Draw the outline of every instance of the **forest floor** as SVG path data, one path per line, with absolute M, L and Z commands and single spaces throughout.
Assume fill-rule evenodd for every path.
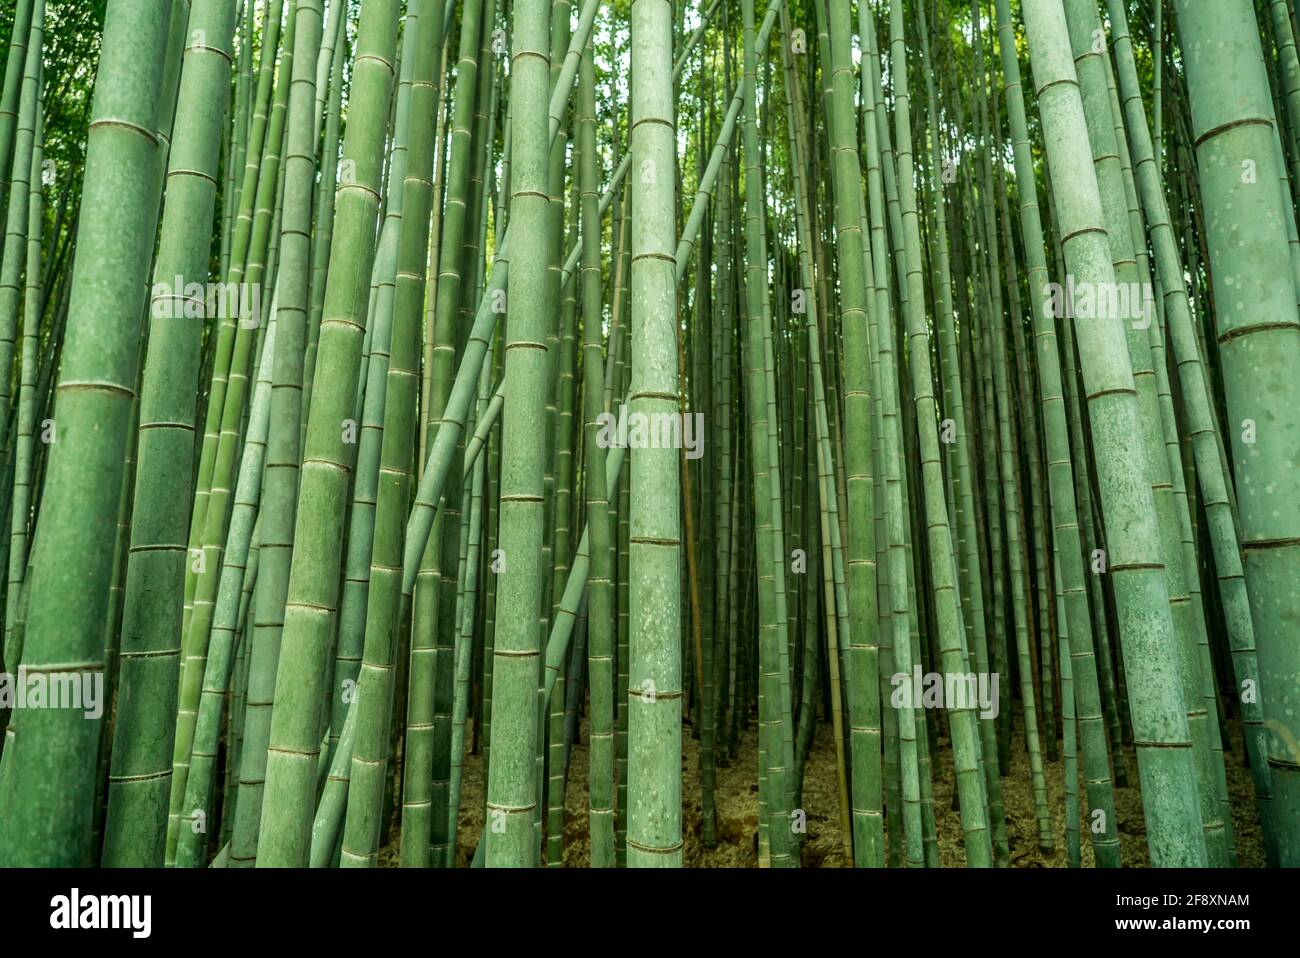
M 689 867 L 757 867 L 757 754 L 756 723 L 753 719 L 741 738 L 737 756 L 716 771 L 716 847 L 706 848 L 702 839 L 699 746 L 689 722 L 684 724 L 682 763 L 684 808 L 684 866 Z M 1011 868 L 1066 868 L 1063 757 L 1043 761 L 1055 848 L 1049 853 L 1039 848 L 1028 756 L 1023 746 L 1023 725 L 1017 713 L 1015 746 L 1010 771 L 1002 780 Z M 806 816 L 806 832 L 802 846 L 802 867 L 844 867 L 834 744 L 830 722 L 820 722 L 806 766 L 802 803 Z M 1232 749 L 1224 754 L 1239 867 L 1262 867 L 1264 862 L 1251 774 L 1242 750 L 1240 722 L 1229 721 Z M 585 867 L 589 864 L 587 798 L 587 723 L 584 719 L 571 755 L 566 792 L 564 866 Z M 953 805 L 952 753 L 945 735 L 940 737 L 939 761 L 933 791 L 939 861 L 942 867 L 963 867 L 965 859 L 959 816 Z M 1128 785 L 1115 789 L 1122 862 L 1125 867 L 1146 867 L 1148 858 L 1136 761 L 1132 747 L 1124 748 Z M 484 773 L 481 752 L 465 756 L 456 865 L 468 867 L 484 824 Z M 389 840 L 381 851 L 380 865 L 396 866 L 400 841 L 396 822 Z M 1085 868 L 1094 864 L 1085 818 L 1080 825 L 1081 861 Z

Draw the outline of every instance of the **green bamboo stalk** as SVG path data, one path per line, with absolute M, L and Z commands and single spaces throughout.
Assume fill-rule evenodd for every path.
M 1280 865 L 1300 862 L 1300 763 L 1295 753 L 1297 734 L 1294 642 L 1283 637 L 1296 604 L 1292 594 L 1300 552 L 1296 510 L 1279 507 L 1296 481 L 1298 401 L 1292 373 L 1300 344 L 1286 223 L 1292 214 L 1280 206 L 1272 185 L 1279 173 L 1267 85 L 1250 5 L 1233 0 L 1207 8 L 1176 0 L 1174 7 L 1182 46 L 1205 217 L 1205 239 L 1215 277 L 1233 277 L 1233 291 L 1216 282 L 1217 352 L 1221 363 L 1231 431 L 1245 569 L 1256 636 L 1264 721 L 1271 732 L 1267 741 Z M 1240 239 L 1241 224 L 1249 224 L 1250 242 Z M 1195 42 L 1198 37 L 1216 37 L 1215 45 Z M 1252 295 L 1240 297 L 1237 282 Z
M 1012 405 L 1006 325 L 1003 318 L 1001 289 L 997 285 L 1002 269 L 995 192 L 1000 192 L 999 173 L 992 169 L 987 148 L 982 150 L 979 168 L 983 243 L 994 305 L 986 320 L 978 324 L 993 374 L 993 404 L 996 411 L 996 432 L 991 441 L 998 457 L 988 468 L 1000 479 L 1004 506 L 1007 555 L 1018 674 L 1040 850 L 1051 852 L 1054 848 L 1037 716 L 1040 703 L 1036 696 L 1030 636 L 1033 627 L 1028 563 L 1028 522 L 1021 503 L 1019 459 L 1013 439 L 1018 417 Z M 981 142 L 990 143 L 990 136 L 989 109 L 985 99 L 982 30 L 980 26 L 974 45 L 978 88 L 973 97 Z M 1020 312 L 1010 284 L 1014 264 L 1007 262 L 1012 338 L 1020 336 Z M 978 19 L 979 6 L 972 0 L 972 16 Z
M 246 159 L 252 91 L 252 23 L 255 4 L 242 0 L 237 14 L 239 63 L 235 76 L 233 120 L 226 133 L 230 145 L 225 158 L 225 174 L 221 192 L 222 222 L 222 240 L 219 276 L 223 277 L 228 274 L 242 175 Z
M 407 736 L 404 757 L 413 773 L 404 777 L 403 830 L 403 862 L 409 865 L 430 861 L 439 866 L 448 864 L 448 799 L 450 715 L 440 724 L 437 707 L 442 703 L 449 714 L 451 705 L 453 658 L 450 653 L 454 624 L 454 601 L 446 588 L 431 594 L 432 583 L 417 589 L 410 658 L 410 694 L 406 721 L 415 733 Z M 450 390 L 455 346 L 454 324 L 461 297 L 461 247 L 456 241 L 474 218 L 467 215 L 468 181 L 473 160 L 471 126 L 475 100 L 481 3 L 471 0 L 462 11 L 462 26 L 455 86 L 451 94 L 450 135 L 445 171 L 446 201 L 442 215 L 434 310 L 430 320 L 434 325 L 435 345 L 431 370 L 432 386 L 425 420 L 431 424 L 443 415 Z M 425 564 L 450 560 L 435 533 L 425 551 Z M 456 579 L 453 569 L 433 567 L 448 574 L 453 587 Z M 454 537 L 447 536 L 449 549 L 455 549 Z M 459 496 L 460 483 L 447 493 Z M 430 620 L 426 626 L 424 618 L 428 601 Z M 445 518 L 436 529 L 445 534 Z M 405 497 L 399 507 L 405 511 Z
M 1120 865 L 1118 827 L 1111 784 L 1088 598 L 1084 583 L 1083 552 L 1075 494 L 1075 474 L 1071 454 L 1054 317 L 1046 300 L 1048 275 L 1020 73 L 1008 0 L 996 0 L 999 42 L 1007 107 L 1015 153 L 1021 231 L 1029 277 L 1028 283 L 1046 453 L 1049 499 L 1065 617 L 1062 621 L 1069 638 L 1071 682 L 1076 704 L 1075 721 L 1082 750 L 1085 788 L 1090 818 L 1101 812 L 1101 829 L 1091 828 L 1089 833 L 1096 863 L 1102 868 Z
M 15 168 L 15 144 L 18 134 L 21 94 L 25 75 L 36 0 L 20 0 L 15 4 L 2 90 L 0 90 L 0 198 L 8 196 L 10 188 L 10 174 L 16 172 L 24 176 L 27 171 Z
M 884 863 L 883 817 L 881 813 L 880 710 L 874 600 L 876 596 L 873 509 L 873 480 L 871 462 L 870 312 L 865 269 L 871 250 L 860 224 L 864 200 L 856 140 L 848 3 L 836 0 L 829 7 L 831 114 L 829 141 L 834 182 L 836 253 L 840 285 L 839 318 L 844 344 L 844 417 L 848 435 L 844 463 L 848 494 L 847 586 L 848 590 L 848 699 L 851 748 L 854 864 L 859 867 L 881 867 Z
M 804 302 L 816 448 L 816 463 L 823 598 L 826 621 L 832 731 L 835 738 L 840 805 L 841 840 L 846 863 L 853 861 L 853 833 L 845 762 L 839 636 L 849 637 L 848 609 L 844 578 L 842 545 L 839 535 L 838 508 L 834 488 L 834 464 L 831 449 L 821 351 L 820 313 L 823 303 L 816 295 L 812 252 L 814 247 L 808 172 L 811 168 L 804 121 L 803 96 L 797 72 L 792 69 L 783 46 L 791 127 L 801 279 L 804 289 L 811 302 Z M 815 681 L 814 667 L 805 671 L 805 699 L 811 707 L 811 681 Z M 794 39 L 783 7 L 783 27 L 791 46 Z M 810 625 L 808 640 L 810 646 L 819 641 Z
M 340 113 L 346 43 L 338 42 L 334 48 L 320 157 L 320 183 L 317 191 L 314 234 L 312 238 L 312 269 L 306 352 L 304 359 L 302 406 L 300 414 L 300 446 L 304 439 L 313 381 L 326 274 L 332 241 L 334 210 L 339 162 Z M 349 0 L 341 0 L 344 16 Z M 346 42 L 346 33 L 341 39 Z
M 273 362 L 282 320 L 280 311 L 273 303 L 252 401 L 248 431 L 242 453 L 223 566 L 222 576 L 199 704 L 175 857 L 176 867 L 204 867 L 213 813 L 212 800 L 223 705 L 230 684 L 240 612 L 243 605 L 243 587 L 250 561 L 249 553 L 259 515 L 259 503 L 263 486 L 273 388 Z
M 3 248 L 0 252 L 0 370 L 6 371 L 0 378 L 0 409 L 8 410 L 11 401 L 9 372 L 18 335 L 18 319 L 23 296 L 22 278 L 25 264 L 28 215 L 30 162 L 35 142 L 36 117 L 40 92 L 45 13 L 44 0 L 33 0 L 29 5 L 30 27 L 28 36 L 20 42 L 13 38 L 11 58 L 15 52 L 22 61 L 21 88 L 15 126 L 0 115 L 0 141 L 12 135 L 12 155 L 6 154 L 6 164 L 12 164 L 12 180 L 8 169 L 0 168 L 1 198 L 5 199 L 6 216 Z M 11 418 L 7 413 L 0 417 L 0 449 L 7 445 Z
M 11 531 L 7 587 L 9 596 L 6 607 L 12 610 L 15 627 L 14 636 L 18 637 L 18 612 L 22 602 L 23 587 L 28 565 L 28 546 L 31 526 L 32 484 L 35 458 L 34 441 L 41 310 L 41 259 L 43 220 L 44 117 L 43 102 L 38 101 L 34 144 L 29 177 L 29 217 L 27 231 L 24 316 L 21 344 L 21 362 L 14 460 L 15 464 L 11 511 Z M 15 667 L 22 657 L 15 648 L 15 655 L 7 660 Z
M 760 840 L 768 843 L 772 865 L 779 867 L 798 865 L 792 849 L 794 838 L 791 830 L 793 753 L 785 748 L 790 729 L 781 687 L 788 689 L 788 678 L 782 664 L 787 628 L 784 581 L 786 559 L 781 524 L 780 463 L 774 460 L 775 398 L 771 380 L 771 321 L 767 281 L 767 261 L 756 113 L 756 53 L 753 3 L 743 3 L 745 47 L 744 69 L 745 111 L 744 135 L 746 251 L 745 271 L 748 306 L 745 355 L 754 492 L 758 536 L 761 624 L 762 737 L 760 769 L 765 778 L 760 798 Z
M 1176 658 L 1194 751 L 1197 786 L 1209 865 L 1219 868 L 1228 864 L 1227 839 L 1213 775 L 1207 710 L 1202 702 L 1197 624 L 1193 616 L 1179 534 L 1176 502 L 1165 448 L 1157 385 L 1148 334 L 1139 322 L 1129 322 L 1125 329 L 1133 377 L 1143 424 L 1140 435 L 1145 459 L 1142 471 L 1152 488 L 1174 629 Z M 1120 159 L 1121 147 L 1116 138 L 1104 58 L 1097 51 L 1096 43 L 1101 30 L 1096 4 L 1090 0 L 1065 0 L 1065 8 L 1101 194 L 1116 282 L 1130 289 L 1141 288 Z
M 874 310 L 870 311 L 872 339 L 868 382 L 876 385 L 872 414 L 881 439 L 873 444 L 873 456 L 881 469 L 881 493 L 872 504 L 884 517 L 877 553 L 887 560 L 877 566 L 878 622 L 886 641 L 881 645 L 879 683 L 884 689 L 886 677 L 912 672 L 912 656 L 908 633 L 907 577 L 903 525 L 905 519 L 904 490 L 900 468 L 900 437 L 896 366 L 893 360 L 895 339 L 894 315 L 889 293 L 888 245 L 886 238 L 885 185 L 896 195 L 891 165 L 886 181 L 881 149 L 889 144 L 889 132 L 883 106 L 874 22 L 859 9 L 859 22 L 866 49 L 863 104 L 863 151 L 866 162 L 871 235 L 868 285 L 873 288 Z M 897 706 L 891 701 L 891 711 L 885 713 L 885 730 L 897 729 L 889 738 L 897 740 L 897 786 L 891 785 L 887 803 L 898 829 L 891 829 L 890 863 L 920 867 L 923 854 L 917 731 L 918 717 L 910 701 Z M 847 375 L 849 367 L 844 364 L 841 375 Z
M 371 584 L 396 577 L 395 558 L 400 552 L 400 528 L 408 499 L 417 399 L 420 309 L 424 293 L 426 240 L 432 201 L 433 143 L 431 138 L 438 97 L 436 73 L 442 54 L 437 42 L 442 33 L 439 4 L 434 0 L 420 6 L 418 23 L 406 26 L 413 31 L 413 70 L 410 83 L 407 158 L 403 187 L 395 295 L 392 318 L 392 355 L 387 367 L 382 446 L 374 524 L 374 546 L 370 566 Z M 356 690 L 363 704 L 357 708 L 356 731 L 342 850 L 342 864 L 349 867 L 374 865 L 381 836 L 395 665 L 402 617 L 392 601 L 393 589 L 376 590 L 366 608 L 365 646 Z M 410 783 L 420 775 L 420 766 L 413 764 L 403 781 Z M 403 864 L 415 863 L 404 853 Z
M 31 78 L 33 96 L 30 158 L 24 175 L 27 191 L 23 237 L 25 244 L 23 319 L 21 338 L 17 422 L 13 456 L 15 467 L 11 508 L 11 524 L 7 576 L 5 624 L 0 659 L 16 669 L 21 660 L 21 650 L 15 628 L 15 621 L 28 560 L 28 536 L 32 500 L 33 446 L 39 329 L 41 318 L 42 175 L 44 158 L 43 141 L 43 95 L 40 59 L 38 55 L 23 60 L 35 60 L 36 76 Z M 37 55 L 42 45 L 44 2 L 36 3 L 41 19 L 29 29 L 30 38 L 13 38 L 11 44 L 11 64 L 16 51 L 33 39 Z M 0 309 L 10 307 L 8 286 L 0 290 Z M 12 305 L 14 322 L 16 327 L 17 306 L 15 289 Z M 10 198 L 11 208 L 23 206 L 15 196 Z M 17 249 L 12 251 L 16 285 Z M 7 266 L 0 269 L 6 280 L 10 271 Z M 19 128 L 16 135 L 21 141 L 23 130 Z M 9 235 L 7 230 L 4 245 L 8 247 Z
M 588 601 L 588 666 L 590 679 L 589 800 L 590 865 L 598 869 L 615 865 L 614 800 L 614 687 L 612 633 L 614 621 L 609 487 L 605 480 L 606 449 L 598 440 L 604 393 L 604 366 L 602 354 L 601 239 L 597 167 L 596 100 L 594 52 L 589 42 L 580 65 L 577 110 L 582 243 L 583 409 L 584 440 L 585 506 L 591 558 Z
M 1190 302 L 1184 279 L 1184 265 L 1173 232 L 1141 100 L 1126 13 L 1116 3 L 1108 3 L 1114 47 L 1137 179 L 1149 227 L 1177 369 L 1188 436 L 1195 456 L 1196 472 L 1205 512 L 1238 689 L 1259 687 L 1253 623 L 1242 565 L 1236 520 L 1227 495 L 1231 483 L 1222 470 L 1216 439 L 1217 422 L 1209 405 L 1205 372 L 1196 343 Z M 1266 757 L 1267 745 L 1260 699 L 1253 695 L 1241 695 L 1240 699 L 1247 750 L 1260 808 L 1266 848 L 1275 848 L 1271 777 Z
M 192 738 L 225 541 L 226 517 L 249 368 L 255 348 L 254 331 L 261 323 L 241 308 L 232 346 L 220 416 L 221 425 L 203 508 L 205 512 L 197 564 L 201 570 L 194 588 L 192 614 L 183 646 L 184 663 L 175 752 L 172 816 L 179 815 L 178 801 L 183 795 L 189 747 Z M 246 733 L 254 745 L 243 753 L 240 772 L 241 799 L 231 843 L 230 866 L 250 867 L 255 855 L 261 791 L 265 767 L 265 750 L 282 605 L 269 603 L 284 577 L 282 522 L 292 522 L 292 506 L 280 507 L 287 497 L 277 484 L 286 480 L 273 470 L 267 510 L 271 517 L 263 531 L 262 575 L 255 594 L 256 624 L 251 652 L 254 681 L 250 682 Z M 257 177 L 247 254 L 242 260 L 242 289 L 261 290 L 264 279 L 269 279 L 270 240 L 273 232 L 289 98 L 293 77 L 299 2 L 291 0 L 278 79 Z M 284 440 L 279 418 L 273 418 L 275 436 L 268 437 L 269 460 L 277 466 L 291 458 L 278 451 Z M 301 67 L 311 76 L 315 58 L 313 51 Z M 319 36 L 319 9 L 309 21 Z M 288 341 L 301 341 L 290 333 Z
M 275 60 L 279 42 L 283 0 L 271 0 L 264 13 L 264 29 L 252 117 L 248 132 L 239 201 L 230 248 L 229 267 L 223 278 L 227 283 L 238 284 L 243 281 L 253 230 L 260 169 L 267 137 L 272 96 Z M 221 317 L 216 333 L 203 431 L 188 541 L 191 557 L 198 560 L 219 437 L 220 422 L 228 381 L 239 316 Z M 182 648 L 184 654 L 200 567 L 206 568 L 206 562 L 193 561 L 186 571 Z
M 160 187 L 158 126 L 171 14 L 132 0 L 111 0 L 106 14 L 87 149 L 78 232 L 84 253 L 76 261 L 55 407 L 60 439 L 50 451 L 42 499 L 48 511 L 33 544 L 23 659 L 28 674 L 69 673 L 103 677 L 103 630 L 114 557 L 112 547 L 128 437 L 147 270 L 153 245 Z M 85 866 L 92 859 L 92 813 L 97 791 L 93 777 L 100 722 L 85 718 L 82 710 L 45 708 L 23 711 L 22 734 L 11 739 L 4 752 L 5 775 L 13 787 L 4 811 L 7 826 L 0 837 L 0 861 L 10 865 Z M 88 473 L 98 478 L 89 489 L 83 481 Z
M 1222 825 L 1228 866 L 1236 867 L 1236 853 L 1223 756 L 1224 740 L 1220 727 L 1220 714 L 1200 584 L 1200 562 L 1191 512 L 1196 508 L 1195 497 L 1188 497 L 1184 458 L 1184 444 L 1180 438 L 1172 396 L 1164 337 L 1162 311 L 1156 311 L 1152 322 L 1146 323 L 1166 458 L 1172 489 L 1173 505 L 1181 554 L 1175 562 L 1180 561 L 1188 595 L 1194 645 L 1190 652 L 1197 667 L 1196 684 L 1187 686 L 1186 694 L 1190 702 L 1201 700 L 1205 717 L 1213 798 L 1219 804 L 1215 814 Z M 1146 227 L 1131 167 L 1131 155 L 1111 63 L 1109 59 L 1104 61 L 1115 137 L 1118 144 L 1131 233 L 1136 250 L 1142 289 L 1156 291 L 1146 240 Z
M 321 705 L 327 692 L 323 685 L 337 595 L 341 545 L 336 519 L 346 505 L 349 456 L 342 427 L 352 410 L 364 328 L 364 286 L 375 244 L 374 231 L 388 105 L 393 86 L 397 20 L 394 0 L 364 0 L 353 68 L 353 102 L 362 108 L 350 111 L 342 152 L 352 174 L 340 185 L 317 357 L 317 376 L 325 388 L 314 390 L 308 418 L 283 634 L 275 687 L 280 694 L 272 715 L 257 858 L 260 865 L 303 865 L 309 857 L 311 823 L 298 813 L 314 797 Z
M 977 672 L 988 674 L 990 669 L 986 617 L 983 596 L 984 585 L 980 557 L 977 507 L 974 500 L 975 479 L 971 436 L 966 415 L 967 390 L 963 388 L 954 311 L 945 202 L 941 192 L 936 198 L 936 233 L 938 241 L 939 297 L 937 308 L 938 345 L 944 385 L 945 407 L 954 427 L 953 443 L 956 461 L 951 468 L 957 536 L 959 592 L 969 654 Z M 980 714 L 981 753 L 996 866 L 1005 867 L 1010 859 L 1001 783 L 996 754 L 996 727 L 994 717 Z M 917 8 L 927 95 L 927 114 L 934 125 L 940 124 L 930 57 L 929 32 L 922 3 Z M 942 142 L 938 134 L 930 137 L 930 176 L 943 182 Z
M 678 450 L 667 448 L 638 448 L 631 461 L 630 477 L 633 490 L 629 523 L 631 653 L 628 686 L 628 867 L 681 867 L 682 860 L 681 785 L 681 680 L 679 590 L 680 531 Z M 674 222 L 676 148 L 673 87 L 667 69 L 672 60 L 672 5 L 666 0 L 634 0 L 631 12 L 631 157 L 636 173 L 631 204 L 631 411 L 653 423 L 678 414 L 677 333 Z
M 548 12 L 544 0 L 518 0 L 512 8 L 510 98 L 512 110 L 511 223 L 531 238 L 525 247 L 512 251 L 507 296 L 511 318 L 506 330 L 505 375 L 512 388 L 504 409 L 499 545 L 505 562 L 498 581 L 491 753 L 487 794 L 486 865 L 528 867 L 535 862 L 533 820 L 538 799 L 536 777 L 537 697 L 542 570 L 539 559 L 543 537 L 542 506 L 545 451 L 537 420 L 544 407 L 547 382 L 544 308 L 550 240 L 547 224 L 546 159 L 548 138 L 543 107 L 549 85 Z
M 222 124 L 227 106 L 235 13 L 232 2 L 200 2 L 191 12 L 181 76 L 176 128 L 170 155 L 160 243 L 154 269 L 149 342 L 142 383 L 138 469 L 123 627 L 120 706 L 114 731 L 114 760 L 109 782 L 109 808 L 103 857 L 104 865 L 159 865 L 164 857 L 171 759 L 183 609 L 174 599 L 183 589 L 187 555 L 182 537 L 186 529 L 185 503 L 173 493 L 192 485 L 194 418 L 203 319 L 210 309 L 206 288 Z
M 271 397 L 271 425 L 268 437 L 266 484 L 269 516 L 262 545 L 267 546 L 266 559 L 277 566 L 278 585 L 286 579 L 290 558 L 301 445 L 305 364 L 314 277 L 312 223 L 317 141 L 317 104 L 327 91 L 318 87 L 320 54 L 324 51 L 324 17 L 320 0 L 298 0 L 294 13 L 294 47 L 288 91 L 288 122 L 284 144 L 283 213 L 279 234 L 281 249 L 280 278 L 275 287 L 279 308 Z M 322 190 L 332 193 L 333 155 L 323 159 L 330 172 L 322 171 Z M 346 1 L 330 4 L 335 24 L 346 12 Z M 270 604 L 284 595 L 275 588 L 263 601 Z
M 928 332 L 924 320 L 924 288 L 921 275 L 920 243 L 912 165 L 910 110 L 903 41 L 903 14 L 901 0 L 893 0 L 891 7 L 891 75 L 894 82 L 896 140 L 900 194 L 907 265 L 908 298 L 905 310 L 913 393 L 917 416 L 932 589 L 936 604 L 939 646 L 945 671 L 953 675 L 967 672 L 954 577 L 955 563 L 941 474 Z M 973 707 L 957 708 L 947 702 L 968 866 L 983 867 L 992 866 L 992 851 L 979 758 L 979 732 Z
M 1130 701 L 1147 824 L 1150 859 L 1154 866 L 1205 865 L 1206 852 L 1195 786 L 1194 759 L 1178 675 L 1168 667 L 1177 656 L 1153 498 L 1143 477 L 1133 475 L 1128 445 L 1143 430 L 1121 320 L 1115 318 L 1075 324 L 1082 364 L 1107 533 L 1108 565 L 1113 584 L 1131 694 Z M 1025 0 L 1023 11 L 1052 180 L 1072 184 L 1069 194 L 1058 191 L 1055 200 L 1067 264 L 1076 282 L 1091 282 L 1107 289 L 1115 280 L 1081 96 L 1075 72 L 1065 16 L 1059 0 Z

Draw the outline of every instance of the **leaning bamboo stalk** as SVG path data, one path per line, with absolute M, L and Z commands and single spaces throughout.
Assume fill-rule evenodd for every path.
M 1195 786 L 1194 759 L 1177 671 L 1168 669 L 1176 654 L 1153 497 L 1143 478 L 1134 476 L 1126 447 L 1143 430 L 1125 337 L 1118 318 L 1074 325 L 1083 367 L 1109 551 L 1109 568 L 1113 583 L 1131 693 L 1130 700 L 1148 830 L 1148 845 L 1153 865 L 1206 864 L 1206 852 Z M 1064 13 L 1058 0 L 1026 0 L 1022 9 L 1053 182 L 1074 184 L 1068 196 L 1058 191 L 1055 198 L 1066 261 L 1077 282 L 1115 283 L 1103 218 L 1103 212 Z
M 1190 302 L 1184 280 L 1184 266 L 1170 224 L 1168 208 L 1156 165 L 1146 115 L 1142 107 L 1126 14 L 1120 5 L 1108 3 L 1113 43 L 1136 173 L 1164 296 L 1163 303 L 1181 389 L 1187 434 L 1195 456 L 1196 472 L 1206 516 L 1214 564 L 1238 688 L 1259 685 L 1254 629 L 1242 565 L 1237 526 L 1228 497 L 1230 479 L 1224 475 L 1216 441 L 1217 423 L 1208 402 L 1205 370 L 1196 345 Z M 1271 780 L 1260 699 L 1254 695 L 1240 698 L 1247 746 L 1267 849 L 1276 842 L 1268 837 L 1273 828 Z
M 1076 702 L 1076 727 L 1083 754 L 1085 788 L 1090 816 L 1100 810 L 1102 829 L 1090 828 L 1090 839 L 1098 866 L 1119 866 L 1118 824 L 1111 785 L 1090 613 L 1084 582 L 1083 552 L 1075 494 L 1075 472 L 1071 457 L 1055 323 L 1046 299 L 1048 275 L 1018 59 L 1016 54 L 1008 0 L 997 0 L 999 44 L 1020 194 L 1019 217 L 1029 275 L 1030 304 L 1046 450 L 1049 498 L 1061 585 L 1071 656 L 1071 680 Z
M 397 18 L 394 0 L 366 0 L 362 7 L 353 72 L 353 102 L 363 108 L 351 111 L 344 142 L 344 159 L 351 162 L 354 176 L 340 186 L 317 358 L 319 387 L 313 393 L 300 479 L 299 503 L 276 688 L 281 693 L 272 714 L 258 849 L 259 865 L 304 864 L 309 854 L 311 823 L 298 813 L 314 795 L 319 738 L 317 734 L 333 614 L 337 599 L 340 546 L 334 523 L 346 504 L 349 456 L 342 425 L 352 411 L 365 320 L 360 293 L 364 285 L 372 255 L 385 127 L 393 84 Z
M 273 302 L 252 401 L 248 431 L 242 452 L 208 657 L 206 662 L 179 826 L 175 860 L 176 867 L 204 867 L 208 848 L 214 784 L 222 713 L 234 663 L 236 636 L 253 531 L 259 515 L 273 396 L 273 364 L 279 329 L 279 314 Z
M 1197 788 L 1209 864 L 1219 868 L 1228 864 L 1228 838 L 1217 798 L 1207 710 L 1201 697 L 1201 668 L 1197 652 L 1198 628 L 1192 612 L 1184 560 L 1179 540 L 1178 509 L 1164 443 L 1164 431 L 1148 334 L 1137 322 L 1125 324 L 1128 353 L 1142 420 L 1142 431 L 1133 435 L 1142 444 L 1142 471 L 1151 486 L 1156 510 L 1162 558 L 1174 628 L 1176 659 L 1194 752 Z M 1101 27 L 1095 3 L 1066 0 L 1064 5 L 1094 160 L 1116 282 L 1130 288 L 1141 288 L 1126 195 L 1106 73 L 1107 59 L 1096 52 L 1094 38 Z
M 264 13 L 264 29 L 252 117 L 245 146 L 245 160 L 239 190 L 239 205 L 235 216 L 227 271 L 223 278 L 228 284 L 242 283 L 253 230 L 257 189 L 269 123 L 276 52 L 279 46 L 283 0 L 271 0 Z M 221 317 L 212 348 L 211 375 L 203 424 L 203 435 L 197 471 L 188 542 L 191 552 L 200 549 L 219 435 L 220 422 L 238 324 L 238 316 Z M 182 643 L 184 647 L 191 619 L 194 593 L 198 579 L 198 568 L 189 568 L 186 573 Z

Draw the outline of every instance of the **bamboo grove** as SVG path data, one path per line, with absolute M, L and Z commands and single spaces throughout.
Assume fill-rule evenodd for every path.
M 0 481 L 1 485 L 0 864 L 121 867 L 377 866 L 1203 866 L 1300 865 L 1300 287 L 1300 26 L 1291 0 L 104 0 L 8 0 L 0 14 Z

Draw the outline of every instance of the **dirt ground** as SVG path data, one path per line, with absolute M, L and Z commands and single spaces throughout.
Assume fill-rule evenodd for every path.
M 757 867 L 757 757 L 756 724 L 752 719 L 735 760 L 717 769 L 715 793 L 717 846 L 706 849 L 701 836 L 701 802 L 698 741 L 684 725 L 682 765 L 684 801 L 684 866 L 689 867 Z M 1055 847 L 1051 854 L 1039 850 L 1029 768 L 1018 715 L 1011 773 L 1002 779 L 1012 868 L 1066 868 L 1063 758 L 1044 762 Z M 802 867 L 844 867 L 834 746 L 830 723 L 819 724 L 806 768 L 802 805 L 808 819 L 802 849 Z M 1229 723 L 1233 746 L 1225 759 L 1238 861 L 1240 867 L 1260 867 L 1264 862 L 1250 772 L 1244 760 L 1238 723 Z M 566 792 L 564 866 L 585 868 L 589 862 L 587 822 L 587 722 L 582 722 L 580 742 L 573 747 Z M 952 754 L 945 736 L 941 738 L 933 791 L 939 859 L 942 867 L 962 867 L 965 861 L 959 817 L 953 806 Z M 1128 785 L 1115 790 L 1123 866 L 1146 867 L 1148 860 L 1135 756 L 1131 748 L 1125 750 Z M 456 858 L 458 866 L 468 867 L 484 823 L 484 773 L 481 753 L 466 757 Z M 396 829 L 379 856 L 381 865 L 397 865 L 398 839 Z M 1082 866 L 1091 867 L 1093 858 L 1085 821 L 1080 829 Z

